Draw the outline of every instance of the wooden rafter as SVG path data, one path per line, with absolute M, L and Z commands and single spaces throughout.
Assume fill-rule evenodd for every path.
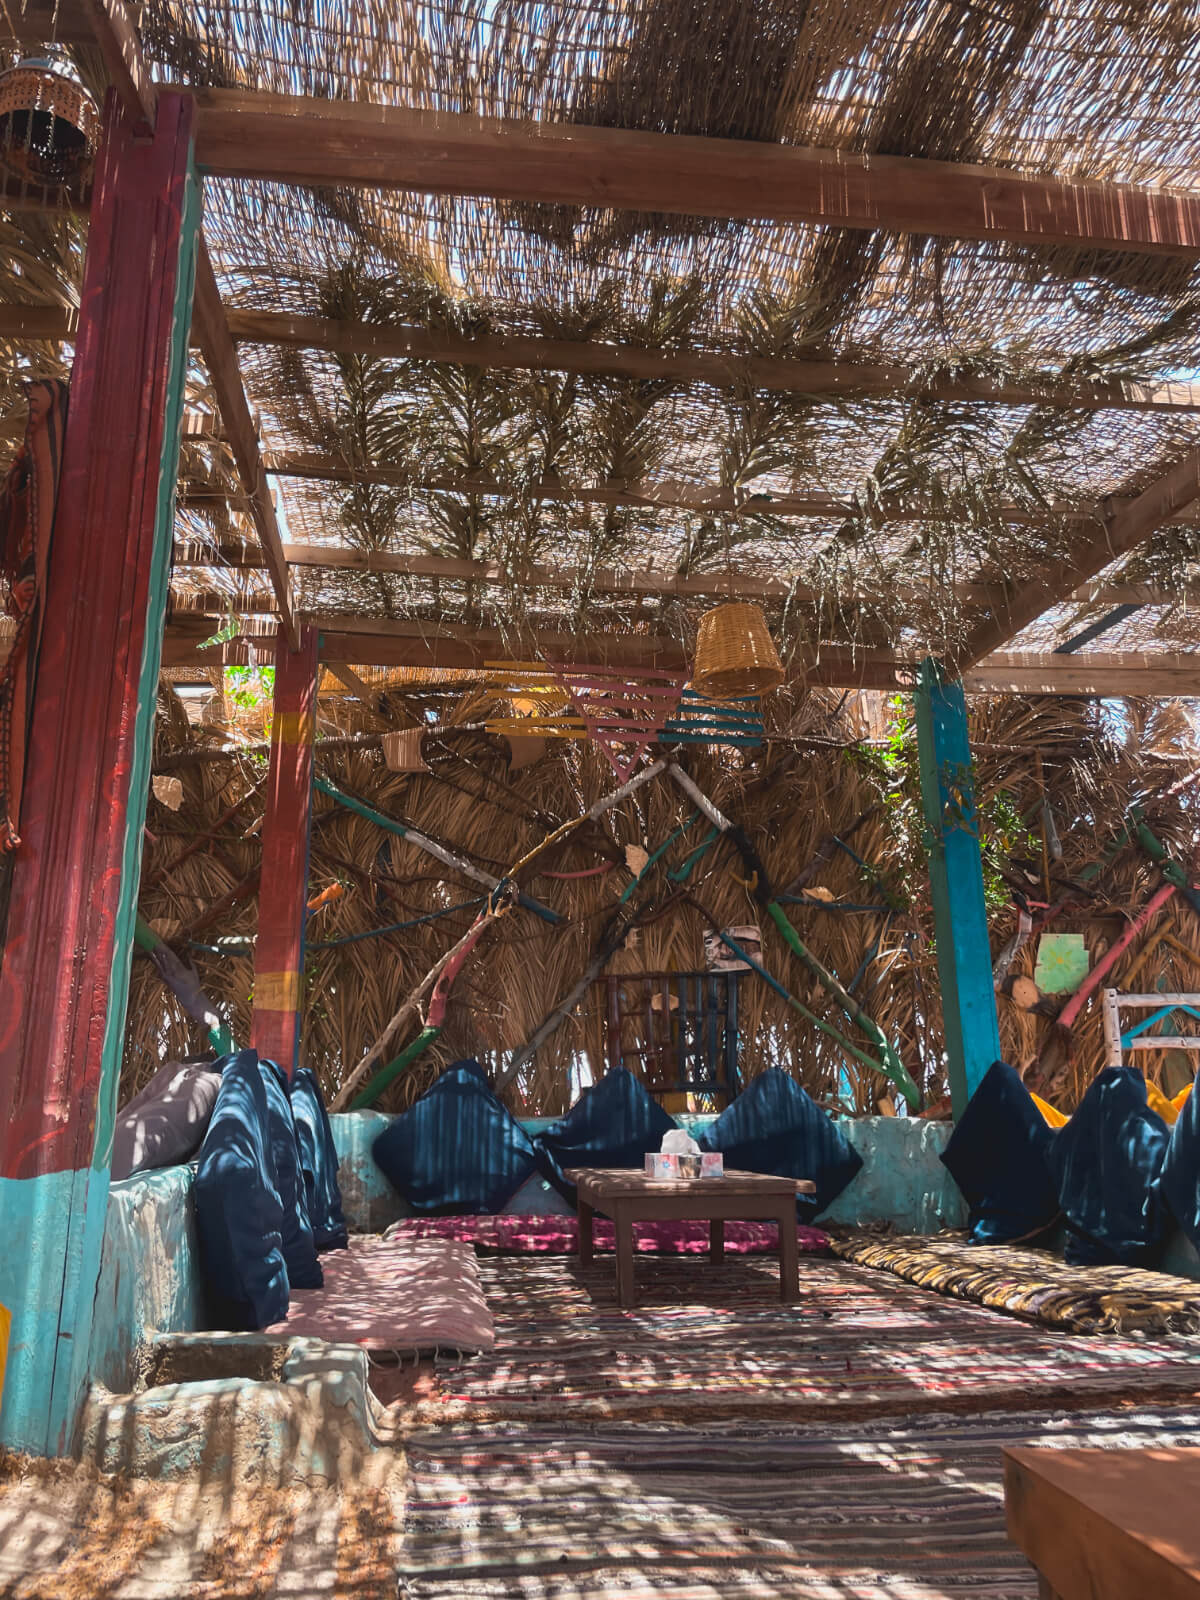
M 228 329 L 218 287 L 206 246 L 201 238 L 197 261 L 193 323 L 207 366 L 228 440 L 278 603 L 281 623 L 293 648 L 298 648 L 299 636 L 293 610 L 280 532 L 257 436 L 238 365 L 235 347 Z
M 802 602 L 819 598 L 786 575 L 774 576 L 742 572 L 710 572 L 685 576 L 667 571 L 605 568 L 548 567 L 534 564 L 508 571 L 499 562 L 388 551 L 365 551 L 349 546 L 290 543 L 283 546 L 288 566 L 392 574 L 399 577 L 566 591 L 585 589 L 592 593 L 647 597 L 687 597 Z M 198 542 L 177 546 L 174 563 L 176 569 L 222 570 L 261 570 L 265 565 L 257 546 L 234 541 L 214 548 Z M 1092 606 L 1152 606 L 1170 604 L 1178 597 L 1148 584 L 1139 585 L 1116 583 L 1082 585 L 1068 597 L 1076 604 Z M 985 607 L 1005 599 L 999 584 L 955 584 L 955 601 L 965 606 Z M 904 598 L 918 601 L 928 592 L 925 585 L 897 580 L 895 587 Z
M 1200 253 L 1200 195 L 911 158 L 808 149 L 776 144 L 540 122 L 528 122 L 237 90 L 198 90 L 198 161 L 213 175 L 319 186 L 353 185 L 729 219 L 756 219 L 973 239 L 1000 239 L 1029 244 L 1065 244 L 1193 259 Z
M 467 338 L 442 330 L 326 319 L 275 312 L 227 308 L 226 316 L 233 339 L 250 343 L 511 370 L 556 371 L 575 374 L 702 382 L 717 386 L 747 385 L 759 390 L 821 396 L 879 396 L 916 393 L 933 398 L 1014 406 L 1037 405 L 1101 410 L 1200 411 L 1200 385 L 1177 383 L 1090 382 L 1049 376 L 1027 380 L 990 379 L 984 376 L 949 376 L 928 380 L 901 365 L 756 357 L 708 350 L 657 350 L 596 340 L 570 340 L 515 336 Z M 0 305 L 0 335 L 32 339 L 70 339 L 77 316 L 71 309 L 20 304 Z
M 1070 598 L 1077 586 L 1088 583 L 1113 562 L 1126 555 L 1157 530 L 1200 501 L 1200 448 L 1178 461 L 1140 493 L 1117 504 L 1092 537 L 1081 540 L 1069 557 L 1048 564 L 1035 578 L 1006 586 L 1002 604 L 991 607 L 972 629 L 955 662 L 960 671 L 972 666 L 1014 637 L 1052 607 Z

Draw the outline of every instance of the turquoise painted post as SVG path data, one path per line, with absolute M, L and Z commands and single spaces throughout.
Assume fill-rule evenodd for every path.
M 46 595 L 46 627 L 38 668 L 6 941 L 0 955 L 0 1301 L 13 1316 L 0 1406 L 0 1444 L 40 1455 L 70 1451 L 87 1383 L 104 1229 L 174 516 L 174 501 L 201 192 L 192 159 L 193 101 L 164 93 L 152 138 L 134 129 L 111 94 L 95 184 L 58 505 Z
M 930 659 L 922 663 L 914 696 L 922 793 L 953 1114 L 959 1118 L 980 1080 L 1001 1054 L 987 921 L 972 762 L 969 748 L 966 708 L 961 682 L 945 679 L 940 662 Z

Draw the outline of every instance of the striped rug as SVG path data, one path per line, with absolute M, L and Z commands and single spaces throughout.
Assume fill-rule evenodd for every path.
M 1005 1533 L 1000 1450 L 1008 1444 L 1128 1447 L 1200 1444 L 1200 1412 L 1135 1410 L 1119 1414 L 1033 1414 L 929 1419 L 900 1426 L 705 1429 L 559 1425 L 549 1430 L 500 1424 L 419 1436 L 410 1441 L 408 1496 L 398 1592 L 411 1600 L 786 1600 L 1037 1600 L 1037 1580 Z
M 479 1262 L 482 1287 L 496 1321 L 495 1349 L 465 1362 L 437 1366 L 408 1416 L 418 1427 L 475 1420 L 672 1421 L 694 1426 L 724 1419 L 824 1420 L 987 1409 L 1088 1409 L 1111 1402 L 1200 1399 L 1200 1340 L 1181 1336 L 1084 1338 L 1038 1328 L 847 1263 L 809 1258 L 802 1263 L 800 1303 L 781 1305 L 775 1263 L 747 1256 L 720 1265 L 675 1258 L 640 1258 L 637 1264 L 639 1303 L 630 1310 L 617 1307 L 611 1260 L 583 1266 L 568 1257 L 486 1257 Z

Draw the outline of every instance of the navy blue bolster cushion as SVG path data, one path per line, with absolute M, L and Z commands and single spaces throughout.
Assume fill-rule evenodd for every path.
M 258 1330 L 285 1318 L 289 1302 L 289 1280 L 282 1250 L 283 1208 L 276 1185 L 275 1165 L 269 1133 L 266 1089 L 255 1050 L 244 1050 L 218 1061 L 221 1082 L 199 1159 L 193 1190 L 200 1259 L 210 1318 L 215 1327 L 230 1331 Z
M 291 1289 L 322 1288 L 324 1281 L 308 1211 L 306 1187 L 302 1170 L 295 1122 L 285 1072 L 272 1060 L 261 1060 L 260 1065 L 267 1101 L 267 1128 L 276 1170 L 276 1184 L 282 1207 L 282 1249 Z
M 375 1162 L 418 1214 L 497 1214 L 536 1169 L 533 1141 L 492 1092 L 478 1063 L 473 1060 L 451 1065 L 420 1100 L 377 1137 L 372 1148 Z
M 1130 1266 L 1151 1265 L 1165 1242 L 1168 1220 L 1160 1195 L 1159 1180 L 1170 1137 L 1166 1122 L 1147 1106 L 1145 1079 L 1135 1068 L 1123 1067 L 1101 1070 L 1068 1122 L 1056 1135 L 1051 1160 L 1068 1234 L 1064 1255 L 1067 1262 L 1079 1265 L 1121 1264 Z
M 290 1086 L 290 1095 L 307 1201 L 307 1210 L 317 1252 L 348 1246 L 348 1234 L 338 1179 L 338 1157 L 324 1100 L 315 1074 L 310 1067 L 297 1068 Z
M 1170 1129 L 1169 1140 L 1160 1175 L 1160 1193 L 1165 1206 L 1195 1247 L 1200 1251 L 1200 1076 Z
M 624 1067 L 612 1069 L 587 1091 L 566 1115 L 539 1134 L 535 1141 L 541 1172 L 573 1206 L 577 1193 L 564 1174 L 572 1167 L 643 1169 L 645 1154 L 660 1151 L 663 1135 L 677 1126 L 673 1118 L 661 1108 L 634 1074 Z
M 1060 1213 L 1057 1182 L 1050 1165 L 1055 1136 L 1015 1069 L 1003 1061 L 993 1063 L 970 1099 L 941 1157 L 969 1206 L 969 1242 L 988 1245 L 1036 1241 L 1057 1223 Z
M 813 1218 L 829 1207 L 863 1167 L 862 1159 L 835 1124 L 788 1072 L 774 1066 L 753 1079 L 749 1085 L 697 1139 L 703 1150 L 722 1152 L 726 1168 L 814 1181 L 816 1196 L 797 1196 L 797 1215 L 802 1219 Z

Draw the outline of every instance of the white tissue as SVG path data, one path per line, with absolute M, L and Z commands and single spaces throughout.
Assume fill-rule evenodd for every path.
M 661 1153 L 681 1155 L 700 1155 L 700 1149 L 697 1143 L 685 1130 L 677 1128 L 669 1131 L 664 1135 L 661 1146 Z

